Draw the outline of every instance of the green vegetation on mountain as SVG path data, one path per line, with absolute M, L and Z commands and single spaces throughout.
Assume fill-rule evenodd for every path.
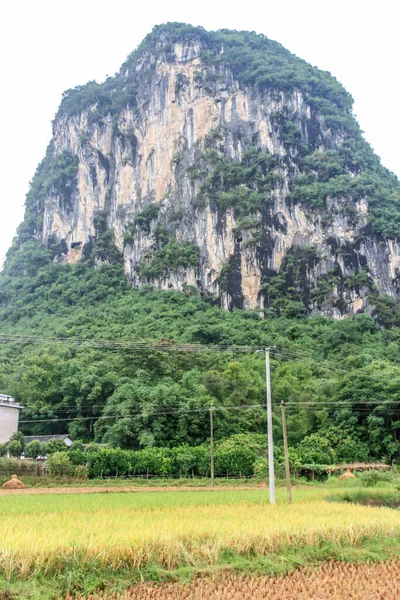
M 231 68 L 235 77 L 244 85 L 254 85 L 259 89 L 273 89 L 281 91 L 290 91 L 295 88 L 299 89 L 309 97 L 316 109 L 324 114 L 339 115 L 342 110 L 349 111 L 352 105 L 352 97 L 329 73 L 318 70 L 289 52 L 283 46 L 261 34 L 243 31 L 234 31 L 224 30 L 209 32 L 201 27 L 195 27 L 181 23 L 168 23 L 156 27 L 127 59 L 114 77 L 110 77 L 102 84 L 91 82 L 65 92 L 58 115 L 76 114 L 95 106 L 95 112 L 100 115 L 115 114 L 128 104 L 134 107 L 139 86 L 145 76 L 144 69 L 135 70 L 139 61 L 145 61 L 151 56 L 171 62 L 175 60 L 174 45 L 183 41 L 187 42 L 200 40 L 203 47 L 202 62 L 207 68 L 205 79 L 216 81 L 226 65 Z M 155 61 L 148 61 L 144 63 L 147 69 L 155 69 Z
M 45 157 L 38 167 L 31 184 L 30 189 L 26 197 L 24 222 L 18 227 L 18 242 L 21 243 L 25 242 L 42 229 L 45 201 L 46 195 L 51 192 L 58 196 L 60 204 L 67 212 L 71 206 L 71 197 L 75 189 L 77 181 L 78 165 L 78 157 L 73 155 L 69 152 L 65 151 L 58 155 L 53 153 L 53 149 L 50 143 Z
M 294 202 L 299 202 L 317 209 L 324 209 L 328 198 L 341 200 L 343 204 L 343 213 L 351 216 L 356 214 L 354 205 L 349 202 L 350 198 L 354 203 L 363 200 L 367 200 L 369 208 L 369 221 L 375 233 L 391 238 L 398 236 L 400 232 L 400 184 L 396 176 L 380 165 L 379 161 L 370 148 L 362 138 L 345 141 L 337 150 L 329 150 L 325 152 L 316 151 L 304 157 L 300 162 L 301 175 L 294 179 L 289 198 Z
M 223 208 L 233 207 L 236 215 L 240 217 L 248 216 L 253 213 L 265 210 L 271 207 L 267 200 L 268 193 L 272 191 L 275 185 L 281 181 L 281 176 L 278 169 L 280 160 L 275 156 L 264 153 L 256 147 L 250 146 L 240 162 L 225 162 L 222 154 L 210 149 L 204 156 L 197 169 L 193 168 L 190 171 L 190 178 L 203 178 L 197 203 L 203 203 L 206 199 L 215 202 L 216 206 Z M 209 168 L 209 172 L 205 168 L 201 170 L 202 163 Z
M 199 258 L 199 249 L 195 244 L 191 244 L 187 242 L 170 241 L 157 250 L 148 252 L 145 256 L 143 261 L 139 266 L 139 272 L 142 279 L 150 281 L 159 278 L 165 277 L 168 273 L 176 271 L 180 268 L 189 268 L 197 265 Z
M 159 206 L 156 204 L 150 204 L 145 208 L 137 215 L 135 220 L 135 224 L 139 225 L 140 228 L 149 234 L 150 229 L 150 225 L 153 220 L 157 218 L 159 210 Z
M 265 411 L 260 406 L 243 410 L 228 410 L 233 406 L 265 403 L 264 359 L 262 355 L 206 351 L 200 353 L 166 352 L 149 348 L 136 351 L 92 348 L 89 340 L 102 339 L 148 342 L 167 340 L 178 344 L 277 345 L 294 354 L 292 358 L 275 353 L 272 364 L 275 440 L 278 447 L 282 444 L 279 409 L 281 399 L 287 402 L 289 444 L 302 453 L 303 462 L 328 464 L 337 461 L 382 459 L 390 461 L 399 457 L 397 403 L 400 380 L 400 328 L 381 330 L 368 315 L 361 315 L 353 320 L 334 321 L 321 317 L 262 317 L 255 311 L 224 312 L 207 303 L 198 295 L 156 290 L 151 288 L 133 289 L 128 287 L 120 264 L 103 264 L 94 269 L 89 260 L 73 265 L 53 263 L 51 250 L 29 241 L 10 258 L 0 276 L 0 330 L 2 334 L 19 334 L 87 340 L 78 346 L 47 343 L 1 343 L 0 348 L 0 388 L 15 396 L 24 406 L 23 420 L 33 421 L 22 426 L 26 433 L 70 432 L 76 439 L 106 441 L 116 446 L 135 449 L 155 446 L 202 445 L 209 437 L 208 409 L 211 404 L 216 405 L 215 434 L 217 441 L 239 434 L 258 434 L 266 431 Z

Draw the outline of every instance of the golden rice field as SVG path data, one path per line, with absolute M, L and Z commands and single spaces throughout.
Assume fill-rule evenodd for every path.
M 367 538 L 400 536 L 400 513 L 395 510 L 325 502 L 322 491 L 299 490 L 294 493 L 295 503 L 289 507 L 283 500 L 283 491 L 276 506 L 270 506 L 265 490 L 232 492 L 182 492 L 151 494 L 90 494 L 43 496 L 13 496 L 0 498 L 0 570 L 3 576 L 28 577 L 38 572 L 57 573 L 70 563 L 78 561 L 83 567 L 94 561 L 101 567 L 142 569 L 149 565 L 169 570 L 184 566 L 206 567 L 223 562 L 229 553 L 245 557 L 262 556 L 279 553 L 285 549 L 329 543 L 358 546 Z
M 317 569 L 306 568 L 288 575 L 274 578 L 270 577 L 240 576 L 230 573 L 195 581 L 187 585 L 172 584 L 161 586 L 143 584 L 121 594 L 88 596 L 88 600 L 165 600 L 398 600 L 400 596 L 400 559 L 383 563 L 358 565 L 338 563 L 328 563 Z M 71 596 L 66 600 L 74 600 Z

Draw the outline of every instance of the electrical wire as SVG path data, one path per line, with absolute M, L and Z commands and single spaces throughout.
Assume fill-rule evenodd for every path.
M 274 346 L 271 350 L 273 356 L 277 356 L 281 358 L 295 362 L 302 363 L 308 365 L 312 362 L 314 367 L 320 367 L 329 370 L 333 372 L 338 372 L 349 373 L 346 369 L 337 366 L 333 366 L 325 361 L 317 359 L 305 354 L 302 358 L 300 354 L 298 355 L 292 355 L 284 350 Z
M 146 418 L 157 416 L 184 415 L 189 415 L 195 413 L 208 413 L 211 407 L 204 407 L 199 409 L 154 411 L 148 413 L 138 412 L 126 414 L 112 415 L 89 415 L 91 416 L 78 415 L 74 417 L 56 417 L 45 419 L 29 419 L 20 421 L 21 424 L 36 423 L 47 423 L 62 422 L 78 420 L 103 420 L 133 418 L 137 417 Z M 352 405 L 363 404 L 360 408 L 356 407 L 356 414 L 371 414 L 371 411 L 364 407 L 369 404 L 373 409 L 380 408 L 390 408 L 393 415 L 398 413 L 400 414 L 400 401 L 374 402 L 359 403 L 335 402 L 329 402 L 289 402 L 285 403 L 286 408 L 295 407 L 311 407 L 324 409 L 337 407 L 340 408 L 351 408 Z M 214 411 L 218 411 L 222 412 L 240 410 L 247 410 L 255 408 L 267 408 L 264 402 L 259 404 L 253 404 L 219 407 L 214 405 Z M 273 404 L 272 409 L 279 409 L 281 404 Z M 399 405 L 397 409 L 395 405 Z
M 345 369 L 333 366 L 306 353 L 277 346 L 236 345 L 222 344 L 211 345 L 189 344 L 175 344 L 169 341 L 148 342 L 117 340 L 51 337 L 0 333 L 0 342 L 7 343 L 30 344 L 43 344 L 58 343 L 75 347 L 81 346 L 102 349 L 136 351 L 162 351 L 194 353 L 211 351 L 226 352 L 260 353 L 269 348 L 273 358 L 288 360 L 309 366 L 320 367 L 336 374 L 340 372 L 347 373 Z M 371 414 L 370 406 L 372 410 L 389 408 L 393 416 L 397 415 L 396 411 L 400 410 L 400 401 L 355 401 L 351 402 L 343 401 L 290 401 L 286 403 L 287 408 L 296 407 L 322 409 L 343 408 L 354 408 L 356 414 L 361 415 Z M 79 420 L 95 420 L 122 419 L 138 417 L 145 418 L 180 414 L 185 415 L 196 413 L 205 413 L 209 411 L 209 407 L 200 409 L 155 411 L 148 413 L 138 412 L 126 415 L 115 415 L 93 414 L 89 416 L 85 415 L 77 415 L 73 417 L 55 417 L 43 419 L 29 419 L 21 420 L 20 424 L 52 423 Z M 213 407 L 217 411 L 224 411 L 247 410 L 257 408 L 266 408 L 265 403 L 244 405 L 219 407 Z M 61 407 L 56 411 L 65 413 L 72 410 L 77 412 L 93 410 L 95 408 L 105 409 L 103 405 L 95 405 L 87 407 Z M 273 404 L 273 409 L 279 409 L 280 404 Z
M 348 407 L 360 405 L 363 406 L 379 406 L 394 405 L 398 404 L 400 406 L 400 400 L 374 401 L 328 401 L 322 400 L 320 401 L 289 401 L 285 402 L 285 406 L 325 406 L 327 405 Z M 96 408 L 104 409 L 106 405 L 96 405 L 84 407 L 71 406 L 55 408 L 58 412 L 79 411 L 87 411 Z M 261 404 L 252 404 L 248 405 L 244 405 L 230 406 L 229 409 L 241 408 L 244 406 L 264 406 Z M 215 409 L 223 409 L 227 407 L 215 407 Z M 280 406 L 280 404 L 273 403 L 273 406 Z M 100 415 L 92 415 L 95 417 Z M 165 409 L 169 411 L 169 408 Z
M 175 344 L 165 341 L 149 342 L 114 340 L 72 338 L 54 337 L 42 337 L 30 335 L 22 335 L 0 334 L 0 342 L 5 343 L 36 344 L 58 343 L 66 345 L 77 346 L 83 345 L 87 347 L 132 350 L 153 350 L 187 352 L 221 351 L 232 352 L 254 352 L 263 348 L 260 346 L 224 344 L 209 345 L 201 344 Z
M 178 414 L 185 414 L 189 415 L 195 413 L 205 413 L 210 411 L 210 407 L 197 409 L 192 409 L 185 411 L 181 410 L 171 411 L 161 411 L 146 413 L 139 412 L 126 415 L 125 414 L 115 415 L 105 415 L 95 416 L 59 418 L 45 419 L 37 419 L 23 420 L 19 421 L 20 424 L 35 423 L 42 423 L 59 422 L 79 420 L 92 420 L 97 419 L 101 420 L 114 419 L 120 419 L 137 417 L 146 418 L 153 416 L 166 416 Z M 214 411 L 246 410 L 254 408 L 266 408 L 266 404 L 250 404 L 248 405 L 220 407 L 214 407 Z
M 302 364 L 306 366 L 311 366 L 314 368 L 319 368 L 324 369 L 336 374 L 339 373 L 347 373 L 347 371 L 339 367 L 334 367 L 330 365 L 325 363 L 325 364 L 320 361 L 318 364 L 313 364 L 312 359 L 306 360 L 308 359 L 303 359 L 293 358 L 282 353 L 274 352 L 272 358 L 276 357 L 284 360 L 294 362 L 298 364 Z
M 42 336 L 11 334 L 0 334 L 0 342 L 5 343 L 34 344 L 40 344 L 59 343 L 63 345 L 75 347 L 82 346 L 100 349 L 140 351 L 160 351 L 198 353 L 207 351 L 216 352 L 249 353 L 262 352 L 268 347 L 256 345 L 240 345 L 218 344 L 213 345 L 197 344 L 175 344 L 165 341 L 151 342 L 144 342 L 136 341 L 132 342 L 121 340 L 111 340 L 79 338 L 47 337 Z M 269 348 L 272 354 L 285 360 L 293 360 L 306 364 L 310 363 L 306 361 L 316 361 L 313 357 L 305 354 L 295 353 L 284 348 L 276 346 L 270 346 Z M 344 369 L 327 364 L 323 364 L 319 360 L 318 365 L 335 372 L 346 372 Z

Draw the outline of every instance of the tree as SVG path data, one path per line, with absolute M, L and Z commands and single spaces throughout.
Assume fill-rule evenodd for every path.
M 7 445 L 7 451 L 12 457 L 16 457 L 17 458 L 21 456 L 23 450 L 21 442 L 17 440 L 11 440 Z
M 297 447 L 299 457 L 302 464 L 334 464 L 336 460 L 336 455 L 328 440 L 324 437 L 318 434 L 313 434 L 304 438 Z
M 72 466 L 67 452 L 62 452 L 56 451 L 47 459 L 46 464 L 49 470 L 49 474 L 53 477 L 63 477 L 71 474 L 72 470 Z
M 22 432 L 18 431 L 11 436 L 10 441 L 17 441 L 21 444 L 22 450 L 23 451 L 25 447 L 25 440 L 24 436 Z
M 57 452 L 61 452 L 65 451 L 66 447 L 65 443 L 62 440 L 58 439 L 52 439 L 45 443 L 45 451 L 46 455 L 50 455 L 55 453 Z
M 40 456 L 44 456 L 44 449 L 42 444 L 37 440 L 33 440 L 33 441 L 27 444 L 25 450 L 25 456 L 29 458 L 36 459 Z

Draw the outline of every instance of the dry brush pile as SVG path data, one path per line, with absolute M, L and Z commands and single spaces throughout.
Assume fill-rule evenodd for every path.
M 398 600 L 400 596 L 400 560 L 394 560 L 382 563 L 371 563 L 360 565 L 330 562 L 317 569 L 306 568 L 284 576 L 277 577 L 239 576 L 229 573 L 204 579 L 198 579 L 189 584 L 171 584 L 160 586 L 153 584 L 143 584 L 121 594 L 89 596 L 88 600 L 247 600 Z M 74 600 L 71 596 L 66 600 Z

